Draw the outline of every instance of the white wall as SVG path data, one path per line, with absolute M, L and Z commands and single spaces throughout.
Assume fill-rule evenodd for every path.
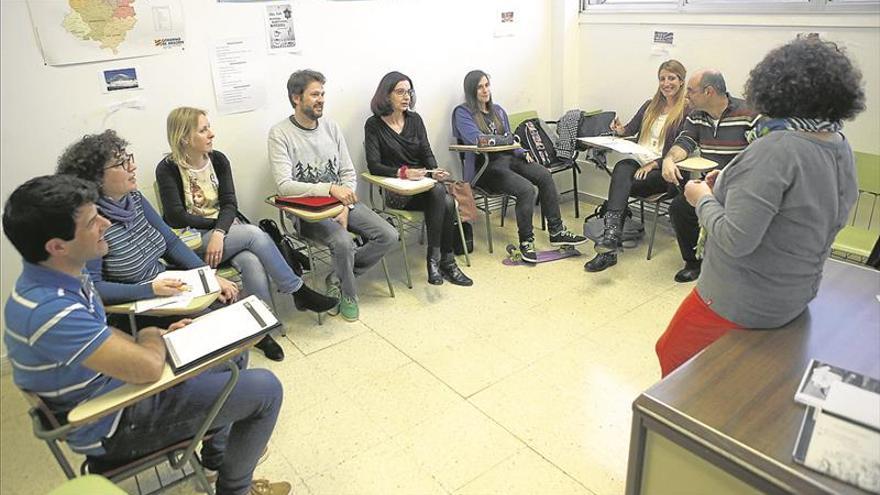
M 209 58 L 212 38 L 235 36 L 262 36 L 264 4 L 219 4 L 214 0 L 185 0 L 186 48 L 183 52 L 130 60 L 139 67 L 145 90 L 124 94 L 102 95 L 97 83 L 99 70 L 127 66 L 127 61 L 60 67 L 44 66 L 36 43 L 24 0 L 1 0 L 0 7 L 2 53 L 0 110 L 2 114 L 2 138 L 0 144 L 0 196 L 4 200 L 16 186 L 33 176 L 52 173 L 57 158 L 65 146 L 87 133 L 101 131 L 107 104 L 137 96 L 147 103 L 143 110 L 124 109 L 109 117 L 106 124 L 131 142 L 136 153 L 141 187 L 152 199 L 153 168 L 166 150 L 164 120 L 169 110 L 183 104 L 207 109 L 217 136 L 215 146 L 231 158 L 240 204 L 245 214 L 258 218 L 272 215 L 261 200 L 273 190 L 266 158 L 266 137 L 269 127 L 290 113 L 285 82 L 292 71 L 310 66 L 327 75 L 325 115 L 341 124 L 357 167 L 363 167 L 363 124 L 369 113 L 369 101 L 382 74 L 397 69 L 411 76 L 418 93 L 417 109 L 425 120 L 435 152 L 441 164 L 458 170 L 458 158 L 444 149 L 451 136 L 450 112 L 463 99 L 461 85 L 465 72 L 478 67 L 492 74 L 495 100 L 511 111 L 534 109 L 546 114 L 550 109 L 551 76 L 550 1 L 520 0 L 520 30 L 515 37 L 494 38 L 494 2 L 459 0 L 376 0 L 360 2 L 331 2 L 323 0 L 293 0 L 297 39 L 303 44 L 302 53 L 269 56 L 265 77 L 269 104 L 255 112 L 226 116 L 216 114 Z M 3 236 L 0 257 L 0 300 L 5 301 L 20 270 L 20 258 Z
M 670 57 L 680 60 L 691 73 L 700 68 L 717 68 L 724 74 L 730 93 L 740 97 L 749 72 L 763 57 L 768 50 L 795 37 L 798 32 L 819 32 L 822 36 L 842 44 L 862 70 L 867 97 L 867 110 L 853 121 L 845 123 L 844 132 L 856 150 L 880 153 L 880 59 L 877 55 L 880 44 L 880 16 L 875 14 L 794 16 L 767 15 L 755 16 L 688 14 L 627 14 L 593 13 L 582 14 L 579 32 L 579 101 L 582 108 L 598 108 L 617 111 L 622 121 L 631 118 L 640 105 L 656 91 L 656 70 L 660 63 Z M 583 176 L 582 189 L 599 196 L 607 197 L 608 176 L 594 169 Z M 675 44 L 669 54 L 654 54 L 651 48 L 654 30 L 675 32 Z

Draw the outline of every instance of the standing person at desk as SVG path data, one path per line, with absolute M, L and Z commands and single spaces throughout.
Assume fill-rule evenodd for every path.
M 843 119 L 852 119 L 865 108 L 860 72 L 835 44 L 818 40 L 797 40 L 772 51 L 751 71 L 745 92 L 750 105 L 771 119 L 758 124 L 758 138 L 722 172 L 711 171 L 704 181 L 689 181 L 683 195 L 696 209 L 700 224 L 706 230 L 705 259 L 697 286 L 682 303 L 656 347 L 664 376 L 728 331 L 737 328 L 763 329 L 782 326 L 798 316 L 816 295 L 830 247 L 857 198 L 854 158 L 850 145 L 841 132 Z
M 254 294 L 271 305 L 270 278 L 282 293 L 292 294 L 297 309 L 325 312 L 338 304 L 338 300 L 313 291 L 293 272 L 270 237 L 258 227 L 237 221 L 238 209 L 230 162 L 225 155 L 213 148 L 214 134 L 204 111 L 188 107 L 173 109 L 167 119 L 167 136 L 171 152 L 157 165 L 156 174 L 166 222 L 173 227 L 194 227 L 202 233 L 202 246 L 197 253 L 203 255 L 205 261 L 215 268 L 222 262 L 229 261 L 241 274 L 243 288 L 246 294 Z M 283 349 L 267 334 L 257 345 L 270 360 L 281 361 L 284 356 Z
M 432 177 L 437 180 L 432 190 L 413 196 L 402 196 L 385 191 L 385 201 L 395 208 L 424 211 L 427 236 L 427 275 L 429 284 L 438 285 L 443 283 L 444 278 L 456 285 L 471 286 L 474 282 L 464 274 L 457 265 L 453 251 L 453 241 L 457 233 L 454 223 L 455 217 L 455 202 L 441 182 L 450 176 L 446 170 L 439 169 L 429 143 L 425 127 L 421 117 L 413 111 L 416 95 L 410 78 L 399 72 L 390 72 L 382 78 L 371 101 L 372 116 L 365 122 L 365 147 L 368 170 L 375 175 L 415 180 L 425 178 L 429 169 L 433 172 Z
M 715 70 L 700 70 L 688 80 L 686 92 L 692 112 L 687 116 L 681 133 L 664 157 L 662 164 L 662 176 L 669 184 L 676 184 L 684 179 L 676 164 L 698 149 L 702 157 L 717 163 L 719 170 L 724 168 L 733 158 L 748 146 L 747 134 L 753 130 L 761 115 L 749 108 L 744 100 L 730 96 L 727 91 L 725 81 L 721 73 Z M 695 252 L 699 230 L 696 213 L 683 196 L 679 195 L 672 201 L 669 212 L 685 267 L 676 273 L 674 280 L 681 283 L 694 281 L 699 277 L 701 264 Z
M 398 235 L 395 229 L 371 209 L 359 202 L 356 193 L 356 174 L 340 127 L 334 122 L 326 119 L 320 120 L 323 115 L 325 78 L 320 72 L 306 69 L 292 73 L 287 84 L 288 98 L 295 112 L 271 128 L 268 137 L 268 156 L 278 193 L 284 196 L 332 196 L 347 206 L 336 218 L 315 222 L 299 222 L 298 231 L 305 237 L 328 245 L 332 253 L 333 269 L 327 278 L 327 296 L 340 298 L 339 307 L 330 314 L 341 314 L 346 321 L 356 321 L 359 316 L 355 278 L 380 261 L 385 254 L 397 244 Z M 361 236 L 366 242 L 363 246 L 356 247 L 348 231 Z
M 166 267 L 159 259 L 164 259 L 174 265 L 187 270 L 207 265 L 175 235 L 137 188 L 136 172 L 137 168 L 133 154 L 126 151 L 128 143 L 112 130 L 107 130 L 100 134 L 87 135 L 67 148 L 59 159 L 57 172 L 78 177 L 95 185 L 100 194 L 96 204 L 101 215 L 112 222 L 105 235 L 109 248 L 105 257 L 90 260 L 87 267 L 104 304 L 114 304 L 179 294 L 186 289 L 178 279 L 155 279 Z M 236 284 L 218 276 L 222 302 L 231 302 L 237 298 L 238 290 Z M 167 320 L 138 315 L 138 320 L 147 324 L 167 325 Z M 127 321 L 120 320 L 119 325 L 128 326 Z
M 534 188 L 537 186 L 543 215 L 547 218 L 547 224 L 550 235 L 550 243 L 554 246 L 575 246 L 586 242 L 586 237 L 575 234 L 566 228 L 561 218 L 558 193 L 549 170 L 535 162 L 529 153 L 523 150 L 489 154 L 489 164 L 478 180 L 476 185 L 492 191 L 510 194 L 516 198 L 515 210 L 518 230 L 519 245 L 523 261 L 537 262 L 532 221 L 536 197 Z M 464 144 L 475 145 L 480 134 L 502 135 L 512 133 L 505 109 L 493 102 L 488 74 L 479 70 L 473 70 L 466 75 L 463 82 L 465 102 L 454 109 L 454 133 Z M 466 157 L 465 169 L 474 169 L 474 155 L 469 153 Z
M 62 417 L 80 403 L 108 393 L 126 383 L 150 384 L 162 377 L 167 353 L 162 336 L 167 330 L 153 326 L 140 329 L 136 341 L 129 335 L 106 324 L 104 308 L 85 269 L 86 262 L 108 253 L 106 235 L 112 223 L 98 213 L 96 188 L 89 182 L 67 176 L 56 175 L 35 178 L 18 187 L 7 200 L 3 216 L 3 232 L 23 257 L 23 268 L 4 309 L 6 328 L 4 335 L 16 386 L 38 395 L 54 413 Z M 214 401 L 228 380 L 228 369 L 215 367 L 157 394 L 72 431 L 65 439 L 73 451 L 86 456 L 91 465 L 121 464 L 195 435 Z M 238 380 L 213 424 L 224 427 L 202 446 L 202 463 L 205 468 L 219 470 L 216 486 L 217 495 L 254 493 L 287 495 L 291 484 L 253 480 L 253 470 L 273 431 L 282 401 L 283 389 L 277 378 L 268 369 L 241 370 Z M 168 332 L 188 324 L 186 320 L 169 325 Z
M 685 89 L 686 69 L 678 60 L 669 60 L 662 63 L 658 70 L 658 88 L 654 96 L 643 104 L 629 123 L 624 126 L 616 118 L 610 127 L 615 135 L 634 138 L 636 142 L 662 156 L 668 153 L 679 134 L 689 109 L 686 104 Z M 657 159 L 643 165 L 631 158 L 618 161 L 614 167 L 609 187 L 607 205 L 604 220 L 605 228 L 602 239 L 596 245 L 597 256 L 585 264 L 585 269 L 590 272 L 601 271 L 617 263 L 617 252 L 621 242 L 625 210 L 629 195 L 644 197 L 664 192 L 670 195 L 677 194 L 675 186 L 665 181 Z

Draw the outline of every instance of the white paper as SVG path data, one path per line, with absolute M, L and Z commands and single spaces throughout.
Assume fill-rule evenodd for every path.
M 160 307 L 164 309 L 181 309 L 187 307 L 193 298 L 221 291 L 219 283 L 215 274 L 215 270 L 209 267 L 202 267 L 186 271 L 168 270 L 157 275 L 154 279 L 178 279 L 186 285 L 188 290 L 176 296 L 159 297 L 137 301 L 135 305 L 135 313 L 140 313 Z M 202 280 L 203 275 L 208 288 L 205 291 L 205 284 Z
M 252 111 L 262 107 L 265 102 L 264 67 L 264 60 L 257 50 L 257 41 L 251 38 L 228 38 L 215 42 L 211 61 L 216 103 L 220 114 L 231 114 Z
M 266 5 L 266 23 L 268 47 L 270 53 L 279 52 L 289 52 L 298 51 L 298 46 L 294 32 L 294 25 L 293 10 L 290 3 Z
M 393 188 L 401 190 L 417 190 L 424 189 L 428 184 L 432 185 L 437 181 L 434 179 L 427 177 L 417 180 L 394 178 L 386 178 L 382 179 L 382 182 Z
M 165 334 L 163 338 L 176 366 L 185 365 L 213 352 L 245 339 L 263 329 L 278 324 L 277 318 L 257 296 L 251 296 L 224 308 L 212 312 L 198 318 L 191 324 L 179 330 Z M 261 326 L 245 305 L 250 305 L 265 323 Z
M 587 144 L 596 147 L 610 149 L 619 153 L 632 156 L 639 160 L 642 164 L 658 159 L 661 155 L 647 148 L 636 143 L 619 137 L 605 136 L 578 138 L 578 140 Z
M 514 36 L 519 22 L 520 10 L 515 0 L 496 0 L 495 17 L 495 24 L 494 37 L 501 37 Z
M 181 0 L 136 0 L 120 3 L 112 9 L 105 0 L 83 0 L 75 2 L 64 0 L 28 0 L 32 22 L 42 51 L 44 62 L 49 65 L 63 65 L 129 58 L 159 54 L 168 49 L 179 49 L 184 47 L 184 30 Z
M 806 466 L 875 493 L 880 493 L 880 432 L 863 427 L 817 410 L 815 424 L 804 461 Z
M 865 425 L 880 429 L 880 395 L 845 382 L 841 381 L 831 383 L 824 405 L 824 410 L 840 415 Z

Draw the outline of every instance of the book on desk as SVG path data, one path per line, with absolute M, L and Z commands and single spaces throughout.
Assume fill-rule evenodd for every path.
M 260 298 L 252 295 L 240 301 L 197 318 L 190 324 L 178 330 L 166 333 L 163 337 L 166 346 L 169 363 L 176 374 L 199 364 L 246 342 L 262 335 L 279 326 L 279 320 Z
M 794 461 L 814 470 L 875 493 L 880 493 L 880 381 L 871 377 L 813 359 L 808 365 L 795 396 L 796 401 L 807 405 L 793 452 Z

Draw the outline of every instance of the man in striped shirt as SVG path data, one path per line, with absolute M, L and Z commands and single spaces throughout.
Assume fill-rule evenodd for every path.
M 699 148 L 700 156 L 718 163 L 718 169 L 722 169 L 737 155 L 748 146 L 747 133 L 755 127 L 761 116 L 748 108 L 744 100 L 729 95 L 722 74 L 715 70 L 702 70 L 693 75 L 688 81 L 686 91 L 692 111 L 687 117 L 682 131 L 662 162 L 662 175 L 668 183 L 681 183 L 684 178 L 675 163 L 685 159 Z M 696 249 L 699 233 L 699 224 L 695 210 L 680 193 L 672 202 L 669 211 L 685 267 L 675 274 L 675 281 L 683 283 L 696 280 L 700 274 L 701 262 L 696 256 Z
M 87 261 L 105 255 L 108 247 L 103 234 L 111 223 L 98 214 L 95 202 L 99 195 L 92 184 L 69 176 L 42 176 L 26 182 L 10 195 L 3 213 L 3 231 L 23 257 L 23 269 L 6 304 L 4 340 L 13 369 L 13 380 L 18 387 L 38 395 L 63 423 L 68 412 L 82 402 L 105 394 L 125 383 L 140 384 L 156 382 L 162 375 L 166 353 L 162 334 L 188 324 L 185 319 L 165 329 L 150 326 L 140 330 L 136 340 L 106 324 L 105 311 L 84 268 Z M 216 368 L 75 430 L 66 438 L 71 449 L 102 465 L 124 462 L 192 436 L 203 421 L 209 406 L 227 381 L 227 371 Z M 282 400 L 282 386 L 268 370 L 244 370 L 214 424 L 223 427 L 202 449 L 204 466 L 219 470 L 217 494 L 246 494 L 252 489 L 253 469 L 274 428 Z M 289 493 L 290 485 L 284 482 L 268 485 L 273 495 Z

